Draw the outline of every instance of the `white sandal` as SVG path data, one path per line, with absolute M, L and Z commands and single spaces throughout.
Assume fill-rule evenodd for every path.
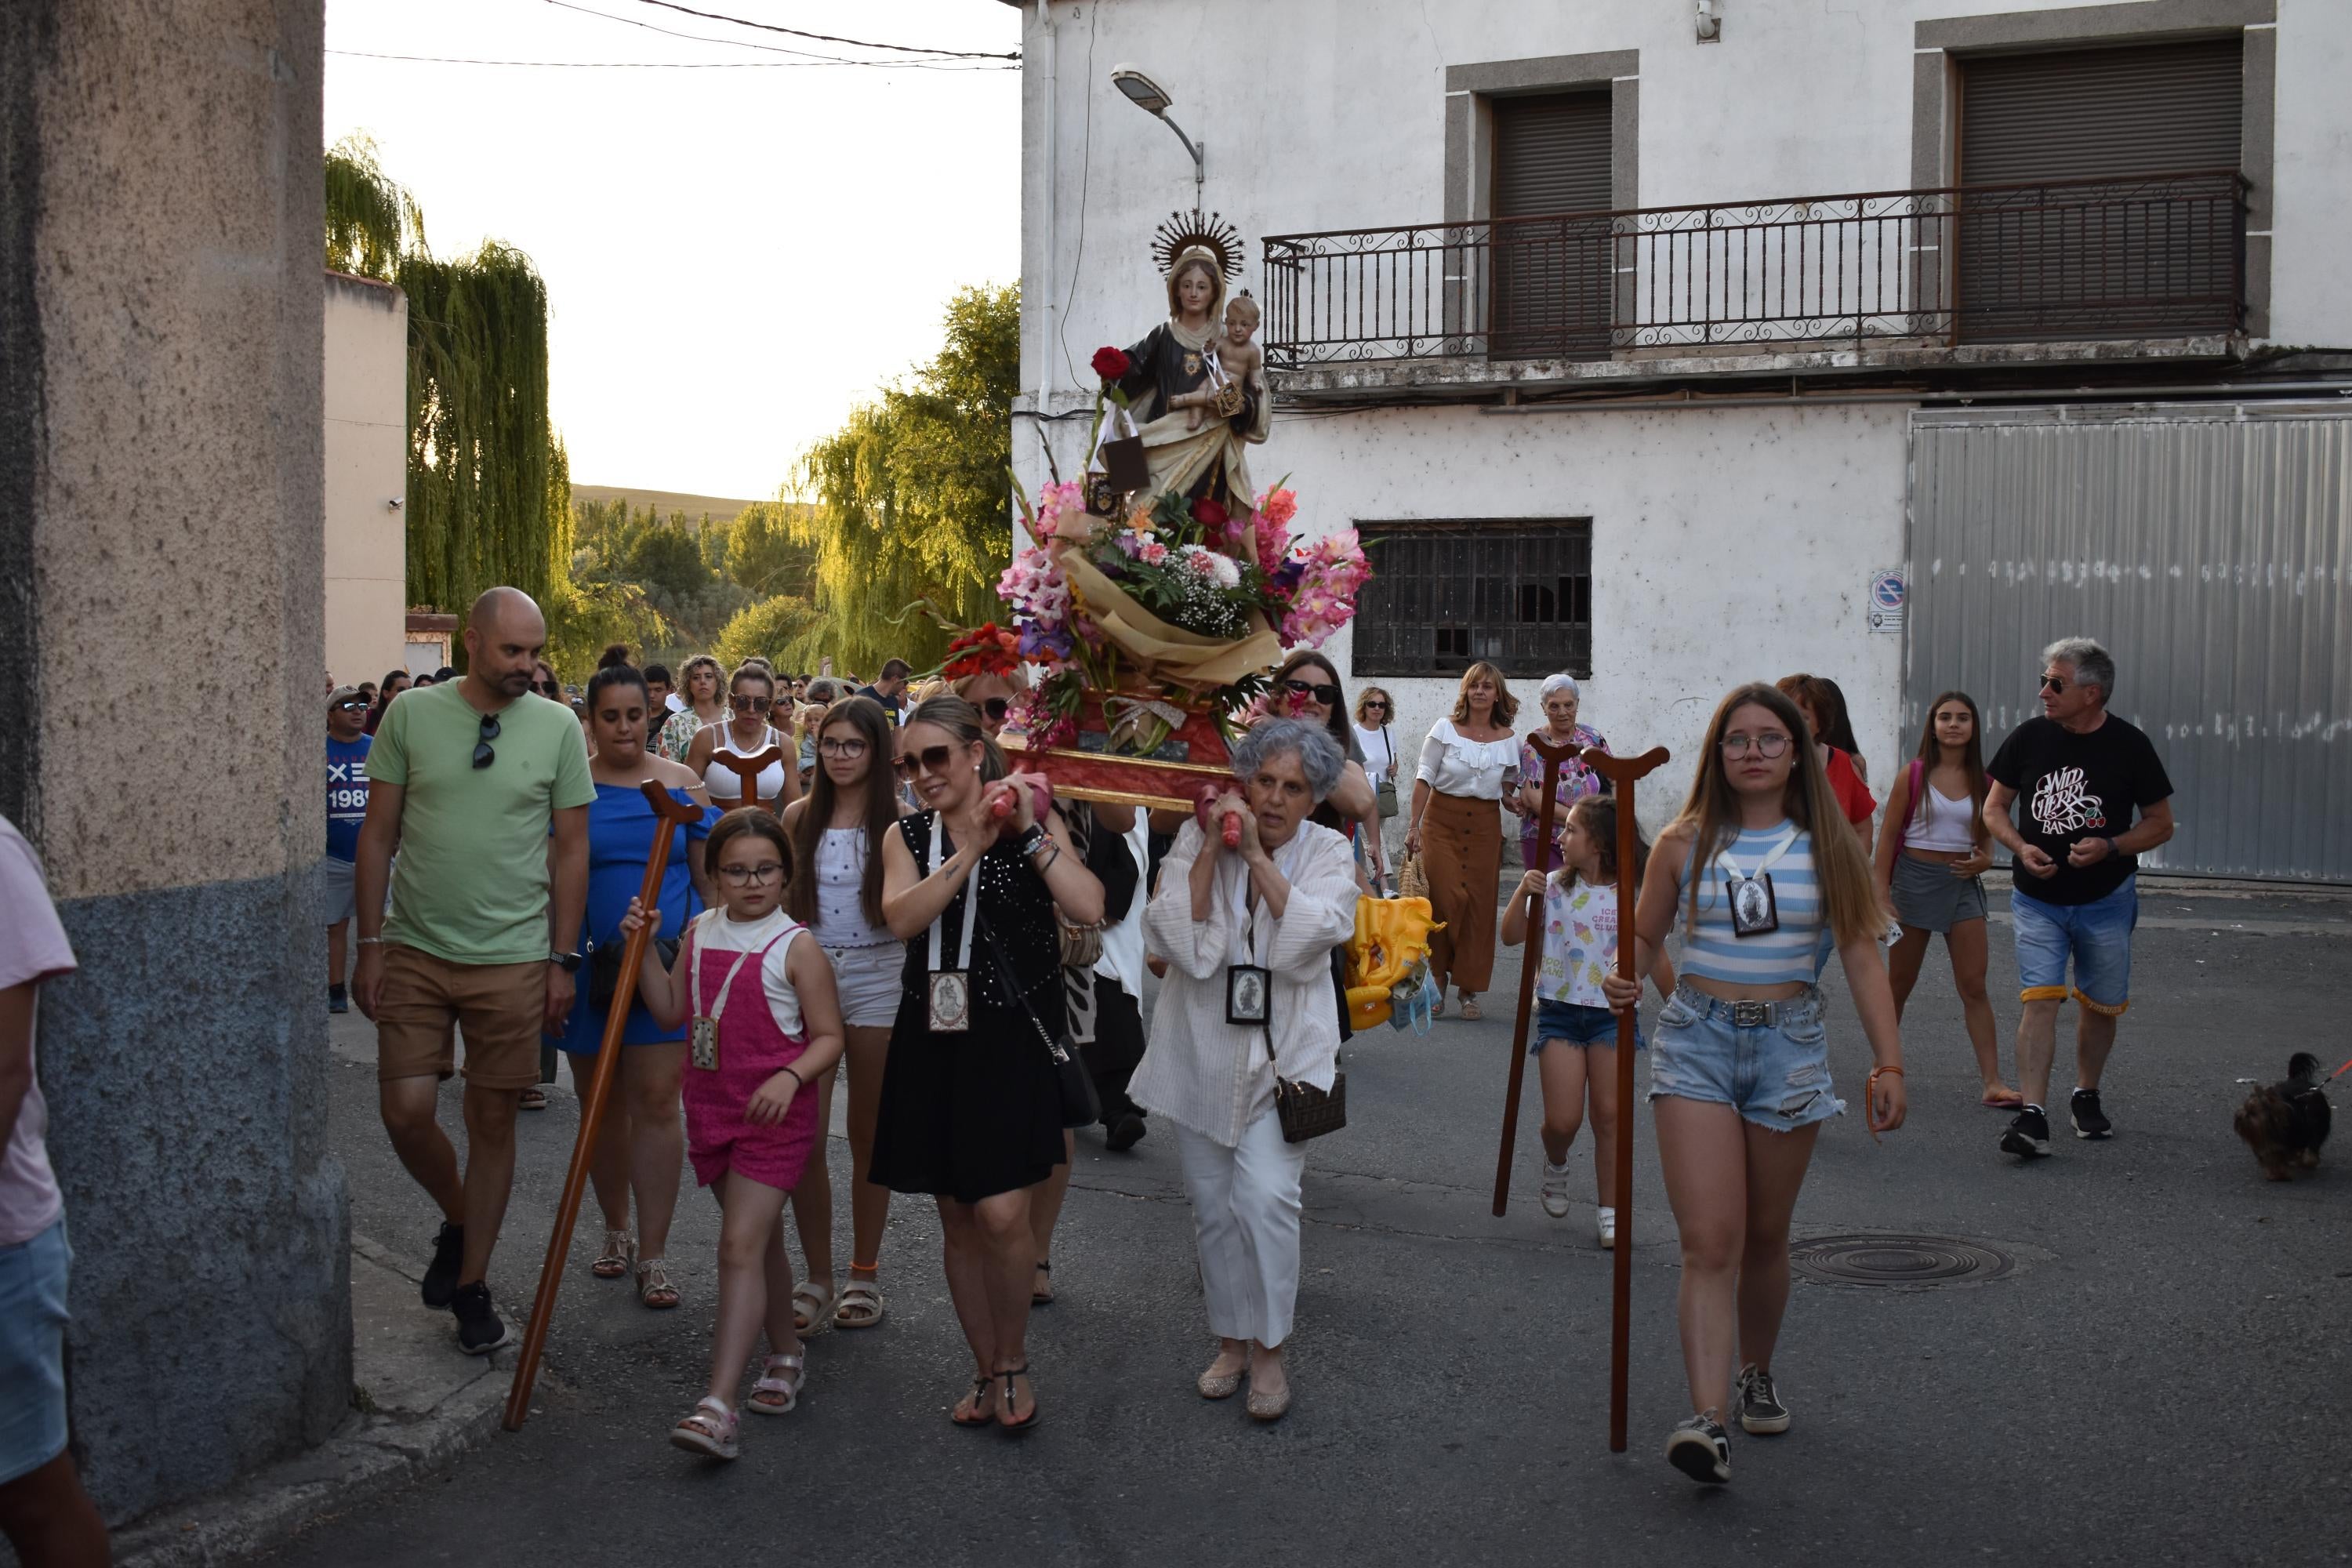
M 772 1355 L 766 1359 L 762 1376 L 754 1383 L 745 1408 L 752 1413 L 777 1415 L 793 1412 L 805 1381 L 804 1356 L 801 1354 Z M 783 1368 L 789 1376 L 777 1376 L 778 1368 Z M 768 1398 L 763 1395 L 781 1395 L 777 1398 Z
M 885 1316 L 886 1307 L 877 1281 L 853 1278 L 841 1291 L 834 1313 L 834 1325 L 845 1330 L 857 1330 L 879 1325 Z M 857 1316 L 844 1316 L 854 1311 Z
M 665 1258 L 639 1258 L 633 1267 L 641 1304 L 651 1310 L 673 1310 L 681 1304 L 682 1295 L 667 1275 Z
M 803 1339 L 821 1335 L 832 1326 L 839 1292 L 830 1284 L 822 1291 L 810 1281 L 803 1281 L 793 1289 L 793 1298 L 796 1331 Z
M 605 1231 L 604 1247 L 592 1263 L 592 1275 L 599 1279 L 618 1279 L 629 1274 L 635 1243 L 633 1234 L 627 1228 L 609 1229 Z
M 705 1394 L 693 1411 L 672 1427 L 669 1437 L 676 1447 L 713 1458 L 730 1461 L 739 1457 L 736 1414 L 719 1397 Z

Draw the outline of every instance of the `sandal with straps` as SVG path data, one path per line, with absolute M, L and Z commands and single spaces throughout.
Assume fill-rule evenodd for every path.
M 669 1437 L 676 1447 L 713 1458 L 730 1461 L 739 1457 L 736 1414 L 719 1396 L 705 1394 L 693 1411 L 672 1427 Z
M 871 1328 L 882 1321 L 887 1309 L 876 1281 L 853 1278 L 841 1291 L 834 1314 L 835 1326 L 846 1330 Z
M 792 1297 L 796 1333 L 803 1339 L 816 1337 L 832 1327 L 838 1293 L 829 1282 L 822 1291 L 812 1282 L 803 1280 L 795 1289 Z
M 980 1375 L 973 1378 L 969 1394 L 972 1414 L 969 1419 L 956 1413 L 963 1405 L 961 1401 L 949 1412 L 950 1422 L 958 1426 L 975 1429 L 997 1425 L 993 1411 L 982 1411 L 982 1405 L 992 1394 L 994 1384 L 993 1375 Z
M 804 1355 L 797 1354 L 772 1354 L 766 1358 L 762 1376 L 754 1383 L 745 1408 L 753 1413 L 778 1415 L 793 1411 L 805 1380 Z M 779 1367 L 789 1375 L 777 1376 Z
M 1051 1261 L 1040 1260 L 1034 1266 L 1035 1273 L 1045 1277 L 1043 1286 L 1036 1284 L 1033 1278 L 1032 1306 L 1050 1305 L 1056 1300 L 1051 1279 Z
M 635 1238 L 627 1228 L 615 1229 L 608 1228 L 605 1232 L 603 1249 L 592 1263 L 591 1271 L 594 1279 L 621 1279 L 630 1271 L 631 1257 L 635 1247 Z
M 639 1258 L 635 1265 L 635 1274 L 641 1304 L 651 1310 L 667 1310 L 678 1307 L 683 1298 L 667 1275 L 664 1258 Z
M 1009 1436 L 1019 1436 L 1035 1428 L 1042 1421 L 1042 1407 L 1036 1398 L 1033 1385 L 1031 1412 L 1026 1418 L 1012 1422 L 998 1421 L 1001 1431 Z M 1001 1410 L 1008 1412 L 1015 1407 L 1016 1393 L 1013 1384 L 1014 1377 L 1028 1375 L 1029 1370 L 1025 1363 L 1022 1366 L 997 1373 L 1003 1385 Z

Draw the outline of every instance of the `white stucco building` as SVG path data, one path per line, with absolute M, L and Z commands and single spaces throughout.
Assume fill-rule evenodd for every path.
M 322 502 L 327 666 L 338 685 L 381 679 L 388 670 L 407 667 L 404 500 L 406 479 L 406 299 L 401 289 L 377 280 L 329 271 L 325 276 L 323 341 L 324 482 Z
M 2011 1 L 1583 0 L 1576 5 L 1372 0 L 1024 0 L 1024 402 L 1013 447 L 1024 483 L 1079 460 L 1096 346 L 1135 342 L 1162 313 L 1151 229 L 1195 200 L 1195 160 L 1111 84 L 1115 66 L 1139 67 L 1173 100 L 1165 114 L 1203 150 L 1199 202 L 1241 229 L 1278 406 L 1255 478 L 1292 474 L 1308 528 L 1360 527 L 1383 570 L 1355 627 L 1328 645 L 1351 690 L 1378 682 L 1401 700 L 1400 748 L 1412 750 L 1472 657 L 1497 658 L 1524 698 L 1555 668 L 1584 679 L 1586 716 L 1621 750 L 1666 744 L 1676 759 L 1643 801 L 1654 827 L 1681 796 L 1695 741 L 1717 698 L 1738 681 L 1809 671 L 1840 682 L 1877 781 L 1912 752 L 1926 700 L 1951 686 L 1979 698 L 1992 742 L 2031 710 L 2040 647 L 2062 634 L 2100 635 L 2123 666 L 2115 707 L 2158 739 L 2181 790 L 2175 869 L 2352 880 L 2352 832 L 2323 803 L 2352 792 L 2352 296 L 2340 279 L 2352 232 L 2341 183 L 2352 162 L 2352 6 L 2331 0 L 2150 0 L 2091 5 Z M 1909 585 L 1901 615 L 1873 595 L 1882 571 Z

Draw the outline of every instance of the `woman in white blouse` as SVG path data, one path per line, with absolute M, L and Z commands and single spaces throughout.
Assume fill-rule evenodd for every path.
M 1285 1142 L 1274 1102 L 1275 1076 L 1329 1090 L 1335 1079 L 1339 1023 L 1330 997 L 1330 952 L 1352 934 L 1358 889 L 1352 855 L 1342 835 L 1305 820 L 1339 778 L 1344 757 L 1328 730 L 1291 719 L 1260 723 L 1235 742 L 1231 765 L 1242 789 L 1223 795 L 1210 811 L 1211 833 L 1187 821 L 1164 863 L 1145 918 L 1149 946 L 1171 963 L 1152 1019 L 1150 1046 L 1129 1085 L 1130 1096 L 1174 1126 L 1182 1180 L 1194 1210 L 1198 1252 L 1212 1331 L 1221 1338 L 1220 1351 L 1195 1384 L 1203 1398 L 1229 1398 L 1249 1375 L 1248 1415 L 1264 1422 L 1281 1418 L 1291 1404 L 1282 1352 L 1291 1330 L 1298 1280 L 1303 1147 Z M 1241 988 L 1264 987 L 1271 1026 L 1228 1023 L 1228 974 L 1238 967 L 1265 972 L 1241 976 Z M 1240 816 L 1240 846 L 1227 848 L 1221 827 L 1227 812 Z
M 1480 1018 L 1477 994 L 1487 987 L 1492 973 L 1503 838 L 1496 804 L 1517 814 L 1518 742 L 1511 727 L 1517 709 L 1496 666 L 1481 660 L 1464 672 L 1453 714 L 1433 725 L 1421 752 L 1405 842 L 1407 855 L 1423 854 L 1434 916 L 1445 925 L 1432 936 L 1430 964 L 1439 990 L 1438 1013 L 1449 975 L 1459 991 L 1465 1019 Z

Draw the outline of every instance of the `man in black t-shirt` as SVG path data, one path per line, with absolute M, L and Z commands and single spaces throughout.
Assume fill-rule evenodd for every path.
M 883 665 L 880 675 L 873 685 L 858 689 L 855 694 L 871 699 L 881 705 L 894 726 L 902 721 L 906 711 L 905 692 L 912 668 L 904 659 L 892 658 Z
M 2017 1039 L 2017 1066 L 2026 1102 L 2000 1140 L 2001 1150 L 2031 1160 L 2050 1153 L 2047 1099 L 2054 1053 L 2057 1013 L 2070 992 L 2082 1007 L 2077 1028 L 2078 1081 L 2070 1100 L 2070 1119 L 2078 1138 L 2100 1141 L 2113 1131 L 2100 1103 L 2100 1079 L 2129 997 L 2130 941 L 2137 921 L 2136 856 L 2166 843 L 2174 833 L 2170 780 L 2146 733 L 2105 710 L 2116 680 L 2114 660 L 2095 641 L 2068 637 L 2044 649 L 2041 699 L 2045 717 L 2026 721 L 2006 739 L 1990 766 L 1983 820 L 2013 858 L 2012 912 L 2023 1007 Z M 2021 821 L 2011 820 L 2013 802 L 2023 806 Z

